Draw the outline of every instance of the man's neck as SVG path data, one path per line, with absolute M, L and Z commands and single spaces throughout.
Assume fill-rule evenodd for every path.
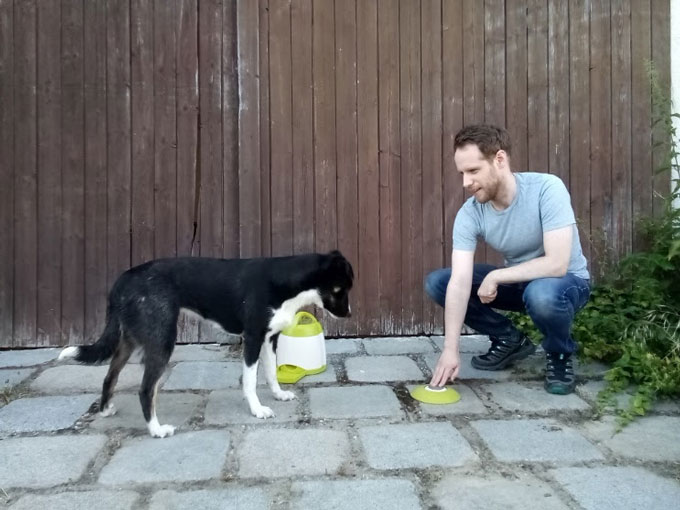
M 496 210 L 501 211 L 507 209 L 513 201 L 517 192 L 517 183 L 514 174 L 509 169 L 499 188 L 496 197 L 491 202 L 492 207 Z

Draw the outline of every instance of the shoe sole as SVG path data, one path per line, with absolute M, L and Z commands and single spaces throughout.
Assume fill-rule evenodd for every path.
M 551 386 L 546 382 L 544 385 L 545 390 L 549 393 L 559 395 L 567 395 L 573 393 L 575 389 L 575 383 L 573 386 L 567 385 L 559 385 Z
M 474 357 L 472 358 L 471 363 L 472 367 L 479 370 L 493 371 L 502 370 L 512 363 L 526 358 L 536 351 L 536 347 L 532 342 L 528 346 L 517 352 L 509 356 L 497 364 L 495 365 L 479 365 Z

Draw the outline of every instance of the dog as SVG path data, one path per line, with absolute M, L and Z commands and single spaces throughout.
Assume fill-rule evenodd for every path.
M 311 254 L 269 258 L 223 259 L 196 257 L 157 259 L 129 269 L 118 278 L 109 293 L 105 330 L 93 345 L 65 347 L 58 359 L 71 358 L 85 364 L 96 364 L 111 359 L 108 372 L 104 380 L 99 408 L 101 416 L 112 416 L 116 410 L 110 399 L 120 372 L 136 348 L 143 349 L 144 372 L 139 394 L 142 410 L 150 436 L 161 438 L 173 435 L 175 426 L 159 424 L 156 413 L 156 397 L 158 383 L 170 359 L 177 338 L 177 321 L 181 310 L 187 310 L 215 323 L 228 332 L 241 335 L 243 340 L 243 366 L 242 389 L 253 416 L 264 419 L 275 415 L 270 408 L 262 405 L 256 393 L 257 371 L 260 357 L 263 363 L 267 382 L 275 398 L 284 401 L 294 399 L 295 393 L 282 390 L 277 380 L 275 355 L 278 333 L 293 323 L 296 312 L 302 307 L 313 304 L 327 311 L 335 317 L 350 317 L 349 293 L 354 279 L 353 267 L 340 252 L 336 250 L 326 254 Z

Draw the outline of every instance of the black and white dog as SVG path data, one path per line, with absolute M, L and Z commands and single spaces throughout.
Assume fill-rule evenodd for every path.
M 116 412 L 110 400 L 120 372 L 136 347 L 143 348 L 145 369 L 139 395 L 142 409 L 150 434 L 156 438 L 174 434 L 174 426 L 158 424 L 155 405 L 158 382 L 170 358 L 176 341 L 178 317 L 182 308 L 216 323 L 228 332 L 242 335 L 244 352 L 242 385 L 251 413 L 260 419 L 273 416 L 272 410 L 261 404 L 256 393 L 258 359 L 262 358 L 267 382 L 276 400 L 290 400 L 295 398 L 294 393 L 282 390 L 277 380 L 275 352 L 279 332 L 292 323 L 296 312 L 303 306 L 314 304 L 339 317 L 350 317 L 349 293 L 354 277 L 351 265 L 339 251 L 327 253 L 268 258 L 236 259 L 182 258 L 154 260 L 132 268 L 122 274 L 115 283 L 109 295 L 106 327 L 94 345 L 66 347 L 58 359 L 71 358 L 86 364 L 100 363 L 112 357 L 109 369 L 104 380 L 99 413 L 108 417 Z

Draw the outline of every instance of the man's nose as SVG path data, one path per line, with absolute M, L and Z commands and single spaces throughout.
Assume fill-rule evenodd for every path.
M 464 188 L 468 188 L 471 184 L 472 182 L 470 178 L 467 174 L 463 174 L 463 186 Z

